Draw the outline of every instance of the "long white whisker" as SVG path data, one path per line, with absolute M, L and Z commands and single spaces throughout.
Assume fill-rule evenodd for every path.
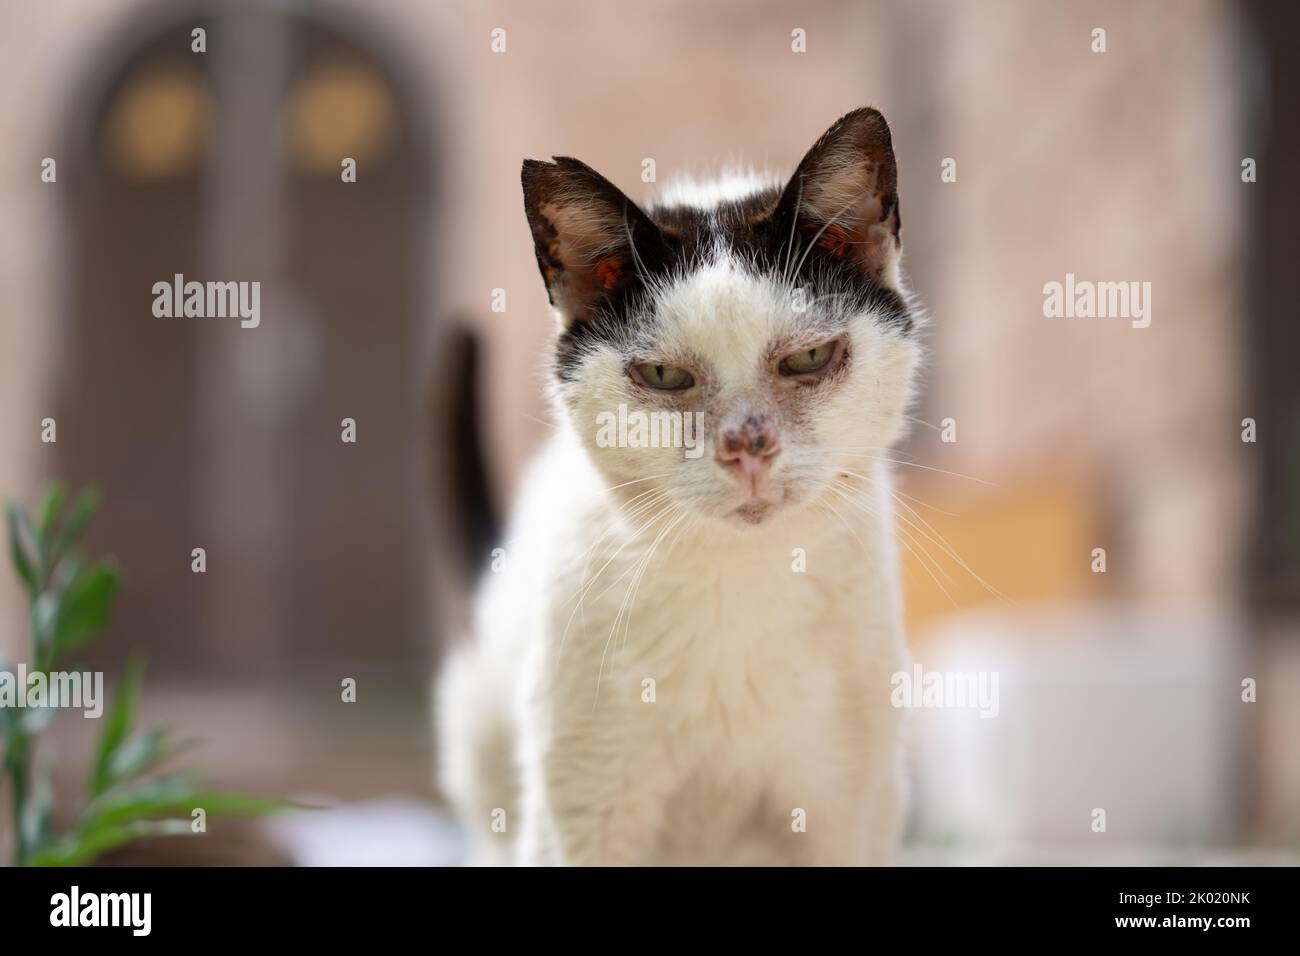
M 918 561 L 923 569 L 939 589 L 953 605 L 957 607 L 957 602 L 930 569 L 931 563 L 942 573 L 947 574 L 925 547 L 904 529 L 899 528 L 895 525 L 894 530 L 900 542 Z M 836 492 L 850 504 L 875 520 L 882 520 L 880 516 L 867 507 L 865 503 L 844 493 L 837 488 Z
M 913 515 L 931 533 L 926 535 L 931 540 L 938 545 L 955 561 L 990 593 L 1006 603 L 1014 603 L 999 590 L 988 583 L 968 565 L 943 537 L 927 520 L 902 500 L 896 502 Z M 922 529 L 904 516 L 900 516 L 921 533 L 926 534 Z
M 583 605 L 587 594 L 600 578 L 604 572 L 626 547 L 643 532 L 676 506 L 670 503 L 630 534 L 589 581 L 584 580 L 578 591 L 570 601 L 577 601 L 571 611 L 557 647 L 556 664 L 557 664 L 574 617 Z M 664 490 L 659 497 L 652 499 L 655 504 L 668 494 Z M 583 612 L 585 619 L 585 608 Z
M 635 479 L 603 489 L 607 492 L 611 492 L 632 485 L 647 481 L 668 477 L 670 473 L 661 473 L 663 474 L 653 475 Z
M 960 517 L 954 512 L 947 511 L 916 497 L 896 489 L 893 493 L 916 503 L 939 514 L 949 517 Z
M 626 591 L 610 631 L 603 648 L 599 666 L 593 703 L 593 711 L 598 703 L 607 653 L 626 610 L 630 613 L 629 601 L 634 599 L 636 587 L 639 583 L 643 573 L 664 535 L 684 517 L 684 513 L 680 513 L 665 529 L 661 530 L 645 556 L 634 566 L 639 570 Z
M 918 463 L 887 457 L 851 451 L 839 450 L 835 454 L 843 454 L 852 457 L 860 457 L 882 462 L 921 469 L 967 480 L 991 487 L 998 487 L 995 483 L 972 476 Z

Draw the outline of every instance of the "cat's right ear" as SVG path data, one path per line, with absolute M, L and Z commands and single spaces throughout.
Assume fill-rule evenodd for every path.
M 663 241 L 658 228 L 642 210 L 609 181 L 581 161 L 566 157 L 556 157 L 554 162 L 524 160 L 521 176 L 526 214 L 533 237 L 538 264 L 551 301 L 566 327 L 574 322 L 590 321 L 608 301 L 636 279 L 639 251 L 649 255 Z

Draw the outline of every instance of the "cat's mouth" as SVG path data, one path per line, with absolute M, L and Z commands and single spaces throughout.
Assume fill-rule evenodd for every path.
M 759 524 L 768 516 L 774 507 L 772 503 L 761 499 L 751 499 L 736 509 L 733 513 L 742 520 L 754 524 Z
M 730 513 L 748 524 L 757 525 L 762 523 L 778 510 L 786 497 L 785 492 L 779 489 L 773 489 L 762 495 L 752 495 Z

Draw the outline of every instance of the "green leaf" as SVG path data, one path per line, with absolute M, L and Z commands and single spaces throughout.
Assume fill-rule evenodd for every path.
M 101 506 L 102 500 L 100 493 L 95 488 L 86 488 L 79 494 L 69 515 L 58 534 L 53 540 L 49 553 L 50 567 L 54 565 L 80 537 Z
M 164 728 L 152 728 L 132 733 L 112 754 L 109 764 L 108 781 L 111 786 L 133 779 L 150 770 L 172 757 L 198 744 L 197 740 L 174 741 Z
M 34 563 L 34 550 L 36 543 L 36 538 L 26 514 L 16 503 L 9 502 L 6 509 L 9 548 L 13 565 L 26 586 L 30 599 L 34 600 L 41 587 L 38 568 Z
M 175 814 L 182 814 L 189 817 L 195 809 L 201 808 L 211 815 L 259 816 L 290 809 L 305 809 L 297 804 L 245 794 L 195 790 L 182 795 L 168 798 L 146 798 L 116 806 L 101 818 L 100 823 L 110 823 Z
M 138 820 L 182 816 L 188 820 L 195 809 L 202 809 L 210 816 L 261 816 L 293 809 L 312 809 L 304 805 L 243 794 L 198 790 L 191 790 L 171 796 L 141 797 L 130 800 L 124 800 L 105 808 L 90 821 L 84 830 L 91 832 L 105 826 L 111 826 Z
M 61 482 L 55 481 L 50 483 L 47 487 L 37 512 L 38 516 L 36 526 L 41 542 L 48 542 L 55 523 L 62 512 L 66 501 L 66 486 Z
M 34 736 L 48 726 L 58 714 L 60 709 L 47 703 L 44 707 L 24 707 L 15 719 L 15 723 L 21 728 L 22 732 L 29 736 Z
M 116 696 L 101 736 L 89 787 L 92 798 L 100 796 L 114 783 L 112 775 L 112 762 L 119 748 L 134 728 L 136 708 L 143 671 L 143 662 L 133 658 L 128 664 L 117 689 Z
M 54 647 L 58 618 L 63 602 L 63 597 L 72 581 L 83 573 L 84 563 L 76 556 L 61 564 L 32 603 L 30 610 L 30 624 L 35 652 L 34 668 L 47 671 L 54 667 Z
M 20 825 L 22 829 L 22 842 L 27 851 L 28 856 L 53 842 L 53 791 L 48 779 L 40 775 L 31 788 L 24 805 Z
M 80 846 L 94 848 L 94 853 L 64 853 L 60 859 L 72 857 L 79 861 L 85 861 L 109 848 L 139 837 L 133 835 L 137 827 L 163 823 L 169 828 L 167 832 L 183 833 L 190 832 L 193 810 L 202 808 L 209 816 L 235 815 L 256 816 L 292 809 L 315 809 L 304 805 L 239 794 L 193 789 L 187 774 L 174 774 L 113 789 L 97 798 L 83 814 L 74 837 Z
M 37 669 L 48 670 L 52 664 L 51 658 L 60 603 L 56 596 L 45 591 L 35 598 L 30 607 L 30 624 L 35 650 L 35 665 Z
M 126 782 L 108 789 L 93 799 L 80 815 L 79 829 L 85 829 L 120 807 L 132 806 L 143 801 L 174 800 L 193 792 L 192 775 L 187 770 L 137 781 Z
M 194 809 L 202 808 L 210 815 L 260 815 L 288 809 L 307 809 L 304 805 L 240 794 L 200 790 L 194 787 L 189 774 L 177 773 L 115 788 L 98 797 L 83 814 L 79 830 L 89 832 L 99 827 L 124 823 L 134 820 L 179 815 L 188 818 Z
M 14 715 L 17 710 L 7 707 L 0 707 L 0 742 L 8 737 L 11 730 L 15 725 Z M 0 652 L 0 673 L 8 672 L 13 673 L 11 666 L 4 654 Z
M 103 827 L 92 833 L 77 833 L 66 837 L 29 858 L 27 865 L 45 867 L 86 865 L 112 849 L 141 839 L 164 836 L 177 836 L 194 835 L 189 822 L 182 820 L 143 820 L 125 824 Z
M 60 603 L 55 620 L 50 666 L 60 659 L 63 653 L 83 643 L 102 629 L 114 605 L 120 582 L 120 574 L 114 565 L 104 562 L 82 571 L 69 583 Z

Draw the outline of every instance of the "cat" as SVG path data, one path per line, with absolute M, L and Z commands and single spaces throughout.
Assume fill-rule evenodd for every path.
M 888 863 L 899 839 L 905 803 L 897 711 L 890 705 L 891 675 L 906 668 L 887 450 L 903 433 L 920 366 L 922 315 L 902 277 L 897 172 L 889 127 L 880 112 L 865 107 L 843 116 L 815 143 L 787 182 L 746 175 L 668 187 L 644 210 L 589 166 L 573 158 L 523 162 L 523 197 L 538 264 L 557 323 L 550 366 L 550 398 L 559 426 L 522 481 L 498 570 L 486 574 L 475 606 L 476 641 L 451 652 L 436 689 L 440 780 L 470 832 L 471 863 L 543 865 L 745 864 L 848 865 Z M 646 412 L 665 441 L 646 441 L 645 428 L 606 427 L 627 410 Z M 678 421 L 702 423 L 690 448 Z

